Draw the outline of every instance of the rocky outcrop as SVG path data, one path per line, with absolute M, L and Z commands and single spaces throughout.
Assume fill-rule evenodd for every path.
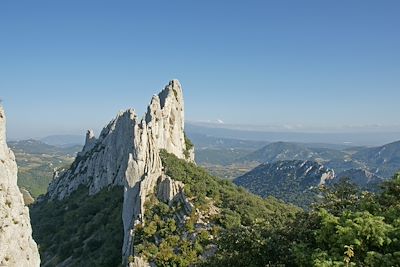
M 24 203 L 27 207 L 28 206 L 34 203 L 35 200 L 27 189 L 23 188 L 19 188 L 21 193 L 23 196 Z
M 96 144 L 96 138 L 93 130 L 88 130 L 86 134 L 85 144 L 81 153 L 82 154 L 84 155 L 87 152 L 93 149 Z
M 8 147 L 6 143 L 6 131 L 5 127 L 6 121 L 4 110 L 0 106 L 0 266 L 40 266 L 40 258 L 37 246 L 32 237 L 32 233 L 28 208 L 24 204 L 23 197 L 17 185 L 17 167 L 13 153 Z
M 129 267 L 151 267 L 151 265 L 146 261 L 142 258 L 140 257 L 134 257 L 133 263 L 132 261 L 129 265 Z
M 158 185 L 157 194 L 157 198 L 161 201 L 171 206 L 172 204 L 177 203 L 181 203 L 185 214 L 181 216 L 188 215 L 193 211 L 193 206 L 190 202 L 186 197 L 184 191 L 184 183 L 180 182 L 181 181 L 176 181 L 165 175 L 163 175 L 159 178 Z
M 160 201 L 164 202 L 169 204 L 170 203 L 175 199 L 177 195 L 183 192 L 184 185 L 183 183 L 179 181 L 175 181 L 169 177 L 165 175 L 164 175 L 159 178 L 157 196 Z
M 96 139 L 92 131 L 88 131 L 85 146 L 69 169 L 57 174 L 49 187 L 48 197 L 52 199 L 62 199 L 68 196 L 81 185 L 87 186 L 91 195 L 108 186 L 121 185 L 125 187 L 123 211 L 124 232 L 123 257 L 125 261 L 134 254 L 132 243 L 135 224 L 143 223 L 144 204 L 148 195 L 153 193 L 160 178 L 163 174 L 163 168 L 159 153 L 161 149 L 174 154 L 179 158 L 194 162 L 193 148 L 186 147 L 184 132 L 184 105 L 182 88 L 178 80 L 173 80 L 157 95 L 153 96 L 144 118 L 139 119 L 132 109 L 122 112 L 102 130 L 100 136 Z

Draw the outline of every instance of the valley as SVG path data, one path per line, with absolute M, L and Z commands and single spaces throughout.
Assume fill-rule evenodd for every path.
M 43 143 L 42 141 L 32 140 L 14 141 L 8 143 L 8 144 L 15 154 L 18 167 L 18 184 L 20 187 L 25 189 L 35 198 L 47 192 L 47 188 L 53 177 L 53 173 L 57 169 L 67 168 L 73 161 L 77 153 L 81 148 L 81 146 L 75 145 L 67 148 L 53 146 Z

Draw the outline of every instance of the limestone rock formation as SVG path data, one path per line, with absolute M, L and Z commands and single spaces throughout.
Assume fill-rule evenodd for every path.
M 32 233 L 28 208 L 24 204 L 23 197 L 17 185 L 17 167 L 13 153 L 8 147 L 6 143 L 6 120 L 4 110 L 0 106 L 0 266 L 40 266 L 40 258 L 37 246 L 32 237 Z
M 131 264 L 130 262 L 130 266 L 137 267 L 151 267 L 151 265 L 142 258 L 140 257 L 134 257 L 134 260 Z
M 179 181 L 175 181 L 169 177 L 164 175 L 160 177 L 160 180 L 158 184 L 158 188 L 157 195 L 158 199 L 166 203 L 169 203 L 173 201 L 177 195 L 183 191 L 184 184 L 183 183 Z
M 88 130 L 86 134 L 86 138 L 84 147 L 81 153 L 81 154 L 85 154 L 86 152 L 92 150 L 96 143 L 96 140 L 95 135 L 93 130 Z
M 185 195 L 184 190 L 184 183 L 180 182 L 181 181 L 176 181 L 166 175 L 162 175 L 159 179 L 158 184 L 157 194 L 157 198 L 161 201 L 166 203 L 171 206 L 174 202 L 178 202 L 182 204 L 186 215 L 189 215 L 193 209 L 193 205 L 188 200 Z
M 124 233 L 123 258 L 126 263 L 129 256 L 134 255 L 132 243 L 134 226 L 139 223 L 143 223 L 144 205 L 147 196 L 154 191 L 159 180 L 163 175 L 163 168 L 159 153 L 161 149 L 174 154 L 179 158 L 194 162 L 193 148 L 188 146 L 185 141 L 184 130 L 184 105 L 182 88 L 178 80 L 172 80 L 158 95 L 153 96 L 144 118 L 139 119 L 133 109 L 122 112 L 101 131 L 100 136 L 96 139 L 92 131 L 88 131 L 85 146 L 69 169 L 57 174 L 49 187 L 48 197 L 52 199 L 64 199 L 81 185 L 87 186 L 91 195 L 108 186 L 121 185 L 125 187 L 123 211 Z
M 35 200 L 27 189 L 23 188 L 19 188 L 21 193 L 23 196 L 24 203 L 27 207 L 28 206 L 34 203 Z

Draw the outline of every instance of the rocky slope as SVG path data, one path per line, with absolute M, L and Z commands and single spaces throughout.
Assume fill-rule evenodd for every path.
M 92 131 L 88 131 L 85 146 L 69 169 L 56 174 L 48 190 L 47 198 L 61 200 L 67 197 L 82 185 L 89 188 L 89 194 L 93 195 L 110 186 L 124 186 L 124 199 L 122 216 L 124 227 L 123 257 L 125 261 L 134 254 L 132 244 L 135 225 L 143 223 L 144 211 L 144 204 L 148 195 L 152 193 L 159 182 L 164 186 L 171 186 L 171 189 L 166 188 L 162 196 L 171 195 L 177 185 L 173 182 L 162 182 L 166 179 L 163 175 L 163 168 L 159 154 L 161 149 L 165 150 L 179 158 L 194 161 L 193 148 L 188 145 L 184 135 L 184 105 L 182 89 L 180 84 L 177 80 L 173 80 L 158 95 L 154 95 L 144 117 L 140 119 L 132 109 L 122 112 L 103 129 L 99 137 L 95 138 Z
M 304 207 L 308 207 L 313 201 L 316 194 L 313 190 L 324 184 L 328 180 L 332 180 L 335 176 L 334 171 L 329 169 L 318 163 L 313 161 L 291 160 L 279 161 L 272 163 L 268 163 L 262 164 L 244 175 L 235 179 L 234 183 L 244 187 L 253 193 L 264 197 L 273 196 L 291 203 Z
M 332 183 L 338 182 L 343 178 L 351 179 L 349 180 L 353 183 L 354 183 L 364 190 L 373 191 L 378 191 L 380 188 L 380 186 L 386 179 L 364 169 L 350 169 L 340 173 L 337 175 L 337 179 L 330 181 Z
M 32 237 L 32 233 L 28 208 L 24 204 L 23 197 L 17 185 L 17 167 L 13 153 L 8 147 L 6 143 L 6 120 L 4 110 L 0 106 L 0 266 L 40 266 L 40 259 L 37 246 Z

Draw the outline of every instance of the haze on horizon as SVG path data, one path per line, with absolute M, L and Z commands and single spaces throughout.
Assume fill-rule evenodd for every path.
M 100 129 L 121 110 L 133 107 L 142 115 L 151 95 L 158 92 L 173 78 L 180 79 L 184 89 L 187 121 L 212 123 L 227 125 L 244 125 L 277 131 L 300 132 L 400 132 L 400 106 L 397 102 L 400 98 L 400 34 L 400 3 L 396 1 L 282 1 L 204 1 L 198 2 L 178 1 L 148 1 L 140 3 L 129 1 L 28 1 L 0 1 L 0 94 L 8 116 L 8 138 L 42 137 L 53 134 L 82 134 L 88 128 Z

